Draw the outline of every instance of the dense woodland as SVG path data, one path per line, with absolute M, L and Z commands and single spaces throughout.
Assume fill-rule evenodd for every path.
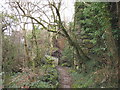
M 120 2 L 74 2 L 74 20 L 68 23 L 62 19 L 62 9 L 64 8 L 62 0 L 58 0 L 56 1 L 52 0 L 48 0 L 44 2 L 40 0 L 40 2 L 6 2 L 9 8 L 8 11 L 4 10 L 0 13 L 0 17 L 2 18 L 1 38 L 2 52 L 2 71 L 0 75 L 2 75 L 2 82 L 4 88 L 114 88 L 119 87 L 120 80 L 120 76 L 118 74 L 120 55 Z M 67 83 L 60 78 L 65 78 L 68 83 Z M 67 74 L 66 78 L 63 74 Z

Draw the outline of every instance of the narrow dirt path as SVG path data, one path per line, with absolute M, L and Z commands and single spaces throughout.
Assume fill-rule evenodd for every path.
M 69 74 L 68 71 L 69 68 L 65 67 L 57 66 L 56 69 L 58 70 L 59 74 L 59 76 L 60 88 L 71 88 L 72 80 L 72 79 Z

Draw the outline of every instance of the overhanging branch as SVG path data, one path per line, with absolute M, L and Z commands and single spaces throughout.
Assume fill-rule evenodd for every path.
M 31 16 L 25 16 L 28 17 L 34 20 L 39 24 L 45 29 L 49 32 L 51 32 L 62 35 L 64 37 L 66 36 L 62 33 L 57 31 L 54 31 L 49 29 L 43 24 L 35 18 Z
M 45 25 L 35 18 L 29 15 L 26 15 L 25 11 L 23 10 L 19 4 L 19 2 L 16 2 L 21 11 L 22 11 L 24 15 L 22 16 L 28 17 L 34 20 L 39 24 L 46 30 L 49 32 L 51 32 L 64 36 L 62 37 L 66 37 L 67 36 L 59 31 L 55 31 L 48 29 Z

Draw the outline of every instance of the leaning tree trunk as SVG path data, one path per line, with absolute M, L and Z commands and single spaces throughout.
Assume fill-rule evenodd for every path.
M 0 71 L 1 73 L 2 71 L 2 18 L 0 16 Z M 3 87 L 2 82 L 2 76 L 0 72 L 0 90 L 1 88 L 2 90 L 2 85 Z
M 65 34 L 66 37 L 70 45 L 75 49 L 77 56 L 81 63 L 84 63 L 86 61 L 90 60 L 90 59 L 83 51 L 78 43 L 73 40 L 75 39 L 72 39 L 62 24 L 63 23 L 60 24 L 64 34 Z

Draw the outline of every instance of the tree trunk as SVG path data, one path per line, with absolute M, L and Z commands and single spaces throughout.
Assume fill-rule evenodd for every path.
M 91 59 L 86 55 L 85 54 L 82 50 L 80 46 L 78 46 L 80 45 L 76 43 L 78 42 L 73 42 L 73 40 L 69 37 L 65 37 L 67 38 L 70 45 L 75 49 L 77 56 L 78 59 L 80 63 L 85 63 L 83 62 L 87 61 Z
M 116 46 L 114 38 L 112 32 L 109 20 L 108 23 L 107 21 L 105 25 L 108 26 L 105 30 L 106 38 L 106 42 L 108 50 L 109 53 L 111 58 L 111 61 L 115 67 L 116 63 L 117 64 L 119 59 L 118 56 L 117 46 Z M 112 65 L 111 64 L 111 66 L 112 66 Z
M 28 61 L 30 60 L 29 55 L 27 43 L 26 36 L 25 24 L 24 22 L 23 29 L 23 33 L 24 37 L 23 35 L 24 39 L 24 44 L 25 52 L 26 56 L 24 64 L 28 66 Z
M 36 47 L 36 50 L 37 54 L 36 52 L 37 56 L 35 57 L 39 57 L 39 50 L 37 40 L 36 36 L 35 27 L 32 19 L 32 24 L 33 28 L 32 33 L 35 43 Z
M 2 18 L 0 16 L 0 71 L 1 73 L 2 71 Z M 3 85 L 2 82 L 2 76 L 0 72 L 0 74 L 0 88 L 1 90 Z

